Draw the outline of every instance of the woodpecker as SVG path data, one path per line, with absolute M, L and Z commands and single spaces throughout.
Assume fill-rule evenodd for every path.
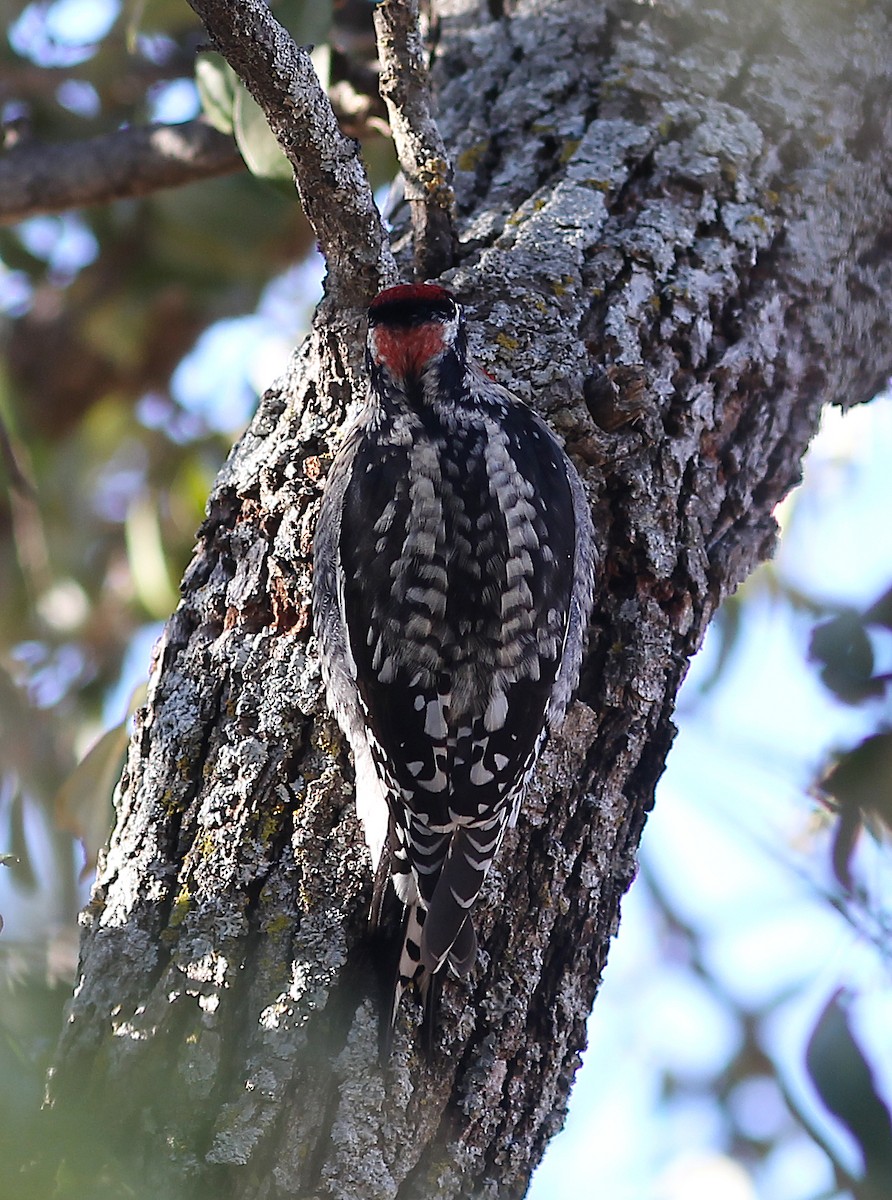
M 313 614 L 328 702 L 354 753 L 357 807 L 376 871 L 382 861 L 407 912 L 391 1015 L 393 1028 L 403 990 L 413 984 L 430 1010 L 433 980 L 447 963 L 459 976 L 471 971 L 478 951 L 471 913 L 507 826 L 516 818 L 523 792 L 549 730 L 559 727 L 579 677 L 593 601 L 595 554 L 591 517 L 580 479 L 555 436 L 539 416 L 470 360 L 462 311 L 451 294 L 439 285 L 394 286 L 380 293 L 369 307 L 366 364 L 370 383 L 364 406 L 345 436 L 328 475 L 315 537 Z

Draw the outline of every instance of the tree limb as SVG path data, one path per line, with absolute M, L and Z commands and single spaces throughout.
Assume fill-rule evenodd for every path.
M 179 125 L 158 124 L 126 128 L 105 135 L 70 143 L 45 144 L 26 141 L 0 154 L 0 224 L 10 224 L 38 214 L 52 213 L 149 194 L 159 189 L 244 170 L 244 164 L 233 140 L 199 119 Z
M 405 182 L 405 197 L 411 209 L 416 279 L 436 278 L 453 265 L 455 248 L 452 214 L 455 198 L 452 183 L 452 168 L 446 147 L 434 118 L 427 67 L 419 27 L 419 0 L 383 0 L 374 11 L 380 66 L 380 92 L 387 106 L 391 130 Z
M 308 50 L 298 46 L 272 14 L 265 0 L 188 0 L 203 22 L 217 50 L 227 59 L 265 113 L 271 127 L 292 166 L 303 209 L 317 237 L 328 267 L 327 300 L 343 309 L 363 307 L 381 287 L 397 280 L 396 267 L 356 144 L 344 136 L 312 64 Z

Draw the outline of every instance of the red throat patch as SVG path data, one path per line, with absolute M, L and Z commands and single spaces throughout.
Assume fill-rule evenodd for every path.
M 408 329 L 380 327 L 373 331 L 373 352 L 376 362 L 387 367 L 393 376 L 403 378 L 418 376 L 431 359 L 443 350 L 443 329 L 440 324 L 433 322 Z

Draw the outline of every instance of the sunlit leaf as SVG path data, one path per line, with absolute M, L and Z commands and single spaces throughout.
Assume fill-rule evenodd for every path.
M 314 47 L 310 57 L 317 75 L 324 89 L 328 89 L 330 83 L 331 67 L 331 48 L 328 43 L 322 43 Z
M 213 127 L 226 134 L 232 134 L 234 125 L 234 107 L 237 88 L 237 77 L 232 69 L 221 56 L 210 52 L 206 52 L 197 56 L 195 68 L 195 80 L 204 113 Z
M 165 618 L 176 605 L 178 594 L 168 569 L 158 515 L 156 501 L 146 493 L 133 499 L 128 509 L 125 528 L 129 565 L 137 595 L 148 613 L 155 618 Z
M 292 168 L 274 135 L 261 108 L 243 85 L 239 83 L 236 94 L 233 112 L 234 133 L 239 150 L 247 165 L 253 174 L 270 182 L 276 181 L 290 185 L 292 181 Z
M 127 0 L 121 13 L 125 21 L 125 42 L 128 53 L 135 54 L 137 50 L 137 41 L 147 0 Z
M 55 800 L 56 820 L 59 827 L 68 831 L 82 843 L 85 854 L 84 872 L 92 870 L 100 850 L 108 839 L 113 819 L 112 795 L 123 768 L 128 739 L 128 721 L 125 720 L 103 734 L 87 753 L 58 791 Z

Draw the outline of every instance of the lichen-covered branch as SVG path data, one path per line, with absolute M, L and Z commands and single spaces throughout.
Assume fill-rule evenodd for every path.
M 866 401 L 892 369 L 890 229 L 892 225 L 892 19 L 885 4 L 824 4 L 817 22 L 812 0 L 641 5 L 630 0 L 527 0 L 508 6 L 434 0 L 440 33 L 434 77 L 442 135 L 455 163 L 459 261 L 444 277 L 467 307 L 477 351 L 492 372 L 535 405 L 562 434 L 593 502 L 601 567 L 590 658 L 562 735 L 554 740 L 477 909 L 482 955 L 470 980 L 444 982 L 437 1055 L 426 1065 L 411 1021 L 400 1022 L 389 1067 L 377 1062 L 379 971 L 392 972 L 387 945 L 368 940 L 369 863 L 352 805 L 350 759 L 324 704 L 309 620 L 312 538 L 325 466 L 354 390 L 362 336 L 356 318 L 328 305 L 282 383 L 270 391 L 216 482 L 180 603 L 163 636 L 117 798 L 118 819 L 85 920 L 80 976 L 51 1084 L 58 1115 L 84 1113 L 106 1140 L 97 1161 L 149 1195 L 267 1200 L 290 1197 L 437 1200 L 521 1197 L 548 1139 L 560 1125 L 636 848 L 671 741 L 675 692 L 718 604 L 774 546 L 773 508 L 794 483 L 823 403 Z M 239 3 L 241 25 L 227 34 L 259 80 L 273 72 Z
M 0 224 L 10 224 L 41 213 L 53 213 L 148 194 L 161 189 L 238 171 L 245 167 L 233 140 L 198 119 L 174 126 L 161 124 L 121 129 L 112 133 L 74 142 L 49 144 L 29 140 L 0 153 Z
M 384 0 L 375 7 L 374 17 L 380 64 L 380 90 L 387 107 L 392 134 L 404 180 L 405 196 L 411 211 L 416 278 L 435 278 L 454 264 L 455 246 L 452 213 L 455 201 L 449 156 L 434 116 L 425 54 L 419 28 L 419 0 Z
M 265 113 L 273 131 L 291 163 L 303 209 L 317 237 L 328 266 L 327 294 L 329 301 L 343 308 L 363 307 L 379 289 L 396 280 L 396 268 L 357 145 L 341 132 L 330 102 L 319 82 L 307 48 L 297 46 L 285 28 L 276 20 L 265 0 L 188 0 L 204 23 L 216 49 L 227 59 Z

